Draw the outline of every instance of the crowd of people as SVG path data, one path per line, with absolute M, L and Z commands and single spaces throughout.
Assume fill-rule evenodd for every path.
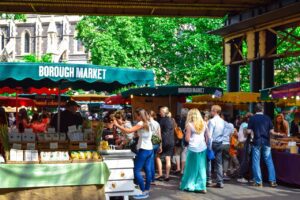
M 271 155 L 270 138 L 275 137 L 296 136 L 299 132 L 297 125 L 300 121 L 300 117 L 297 112 L 290 128 L 282 113 L 276 116 L 273 123 L 269 117 L 263 114 L 263 107 L 260 103 L 255 106 L 255 114 L 249 113 L 232 120 L 222 113 L 222 108 L 218 105 L 212 106 L 210 111 L 201 112 L 197 109 L 182 109 L 180 116 L 173 118 L 171 113 L 167 107 L 161 107 L 156 114 L 153 110 L 138 109 L 131 113 L 121 110 L 107 113 L 103 120 L 105 125 L 102 138 L 117 149 L 130 149 L 136 153 L 134 165 L 134 173 L 135 181 L 143 193 L 133 197 L 137 199 L 148 198 L 151 185 L 156 184 L 156 181 L 169 181 L 172 173 L 181 175 L 180 190 L 194 192 L 207 193 L 207 187 L 224 188 L 224 182 L 233 178 L 242 183 L 250 183 L 261 188 L 263 183 L 260 166 L 261 154 L 267 166 L 269 182 L 271 187 L 276 187 L 276 175 Z M 32 128 L 34 132 L 45 132 L 48 126 L 58 128 L 57 114 L 51 115 L 45 111 L 34 113 L 30 121 L 26 110 L 20 109 L 17 127 L 21 133 L 26 128 Z M 74 125 L 81 126 L 84 120 L 77 111 L 79 107 L 75 101 L 69 101 L 66 105 L 66 109 L 61 113 L 60 132 L 67 132 L 68 126 Z M 0 113 L 0 123 L 9 123 L 8 117 L 4 118 L 5 112 L 1 108 Z M 146 176 L 141 175 L 143 170 Z M 172 163 L 174 167 L 172 172 Z
M 273 126 L 272 120 L 267 116 L 263 114 L 263 106 L 260 104 L 256 104 L 255 113 L 247 113 L 243 116 L 239 117 L 235 120 L 230 120 L 227 116 L 223 114 L 220 106 L 216 105 L 212 106 L 211 111 L 201 112 L 197 109 L 182 109 L 181 116 L 175 119 L 172 116 L 167 107 L 161 107 L 157 115 L 152 111 L 147 111 L 143 109 L 139 109 L 135 111 L 133 125 L 131 124 L 132 120 L 126 118 L 126 114 L 122 111 L 118 111 L 108 116 L 106 128 L 111 131 L 105 131 L 104 138 L 114 145 L 118 148 L 129 148 L 136 152 L 135 165 L 134 173 L 136 181 L 143 193 L 134 197 L 137 199 L 143 199 L 149 197 L 150 186 L 157 181 L 169 181 L 171 172 L 172 173 L 181 175 L 180 190 L 186 191 L 206 193 L 208 187 L 224 188 L 224 182 L 233 178 L 242 183 L 250 183 L 254 186 L 261 187 L 263 183 L 260 166 L 261 155 L 267 167 L 269 176 L 268 180 L 271 187 L 276 187 L 276 175 L 271 154 L 270 137 L 284 137 L 289 135 L 290 129 L 282 114 L 276 115 Z M 179 126 L 184 136 L 180 137 L 176 130 Z M 145 173 L 145 181 L 141 173 L 143 170 Z M 170 170 L 173 163 L 173 171 Z M 213 159 L 211 154 L 213 151 Z

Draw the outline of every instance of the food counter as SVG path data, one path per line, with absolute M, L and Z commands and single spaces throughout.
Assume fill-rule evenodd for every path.
M 103 185 L 105 185 L 110 174 L 109 170 L 106 164 L 102 162 L 93 162 L 89 163 L 77 163 L 55 164 L 0 164 L 0 175 L 1 179 L 0 184 L 0 192 L 1 196 L 0 199 L 26 199 L 25 196 L 30 196 L 30 199 L 58 199 L 57 193 L 64 194 L 58 198 L 60 199 L 72 199 L 74 193 L 78 194 L 77 195 L 76 199 L 86 199 L 90 200 L 95 199 L 104 199 L 104 189 Z

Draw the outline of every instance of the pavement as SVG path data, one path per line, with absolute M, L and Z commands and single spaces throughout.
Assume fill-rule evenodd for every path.
M 228 182 L 225 182 L 224 189 L 214 188 L 207 188 L 207 194 L 194 193 L 190 192 L 185 192 L 178 190 L 179 186 L 180 176 L 172 176 L 170 182 L 163 182 L 157 181 L 156 184 L 151 186 L 151 190 L 149 200 L 222 200 L 237 199 L 260 200 L 284 200 L 282 199 L 291 200 L 300 200 L 300 189 L 291 187 L 288 187 L 280 185 L 276 188 L 271 188 L 266 184 L 263 188 L 259 188 L 251 186 L 247 184 L 241 184 L 236 182 L 236 180 L 232 180 Z

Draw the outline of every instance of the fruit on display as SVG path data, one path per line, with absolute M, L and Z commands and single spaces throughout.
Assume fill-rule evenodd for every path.
M 103 150 L 110 150 L 110 149 L 108 141 L 101 141 L 100 144 L 100 149 Z
M 97 160 L 101 159 L 101 157 L 99 153 L 95 151 L 72 151 L 71 154 L 71 158 L 74 160 Z

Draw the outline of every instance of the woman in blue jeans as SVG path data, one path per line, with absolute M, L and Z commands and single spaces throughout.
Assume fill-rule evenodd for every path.
M 149 193 L 151 180 L 152 176 L 151 167 L 151 160 L 153 153 L 153 146 L 151 141 L 152 133 L 150 126 L 151 126 L 150 118 L 147 112 L 143 109 L 137 109 L 135 112 L 135 117 L 138 122 L 136 125 L 131 128 L 125 128 L 118 124 L 116 120 L 114 122 L 115 126 L 125 133 L 129 133 L 136 132 L 139 137 L 137 146 L 138 152 L 135 159 L 134 166 L 134 175 L 137 182 L 142 192 L 142 194 L 134 196 L 134 199 L 144 199 L 149 197 Z M 141 169 L 144 169 L 146 174 L 146 183 L 145 185 L 144 180 L 141 174 Z

